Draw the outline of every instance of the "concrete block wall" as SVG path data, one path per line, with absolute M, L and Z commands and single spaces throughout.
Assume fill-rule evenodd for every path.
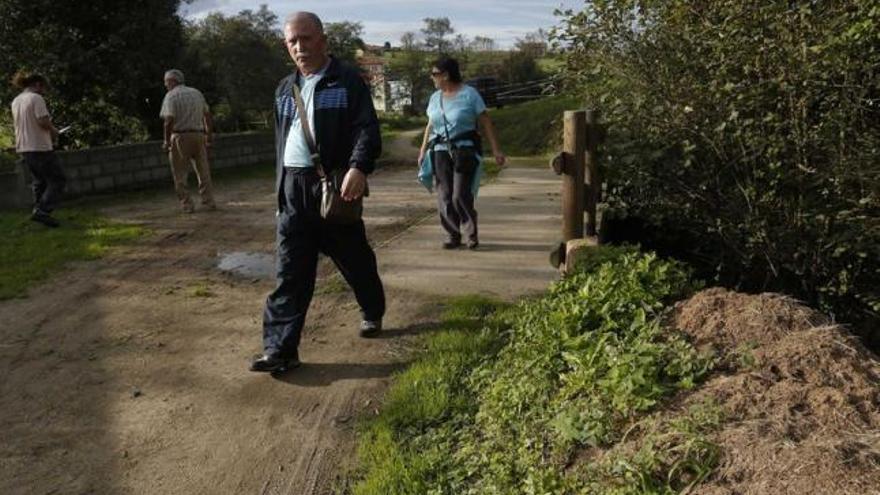
M 152 184 L 165 182 L 170 185 L 172 181 L 167 154 L 162 151 L 160 140 L 142 143 L 93 148 L 84 150 L 58 152 L 59 161 L 68 179 L 66 196 L 73 197 L 138 188 Z M 214 144 L 208 153 L 212 170 L 232 167 L 256 165 L 271 166 L 275 161 L 274 138 L 272 133 L 260 132 L 216 135 Z M 0 207 L 22 207 L 30 204 L 29 191 L 29 174 L 21 169 L 11 174 L 0 174 Z

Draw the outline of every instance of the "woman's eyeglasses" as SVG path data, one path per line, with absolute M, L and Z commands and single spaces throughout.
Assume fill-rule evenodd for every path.
M 433 70 L 430 72 L 431 76 L 438 76 L 444 73 L 441 71 L 435 71 Z

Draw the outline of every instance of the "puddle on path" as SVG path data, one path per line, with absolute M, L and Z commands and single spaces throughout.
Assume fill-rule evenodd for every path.
M 276 270 L 275 265 L 275 259 L 273 254 L 246 252 L 232 252 L 228 253 L 220 253 L 218 267 L 222 271 L 230 272 L 236 275 L 248 278 L 274 279 Z

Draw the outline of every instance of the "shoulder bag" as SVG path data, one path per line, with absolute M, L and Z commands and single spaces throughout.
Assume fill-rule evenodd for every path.
M 346 171 L 326 174 L 322 166 L 320 155 L 309 125 L 309 121 L 298 83 L 293 83 L 293 89 L 294 97 L 304 136 L 308 145 L 312 162 L 321 181 L 322 194 L 320 204 L 320 216 L 331 223 L 348 224 L 357 222 L 362 218 L 363 204 L 362 197 L 349 201 L 343 200 L 341 192 L 341 184 Z

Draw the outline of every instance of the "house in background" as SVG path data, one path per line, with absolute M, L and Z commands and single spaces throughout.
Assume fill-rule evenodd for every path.
M 377 112 L 403 112 L 405 108 L 411 105 L 410 89 L 404 82 L 390 79 L 387 59 L 381 55 L 391 48 L 371 45 L 366 45 L 365 50 L 356 50 L 356 59 L 371 90 L 374 106 Z
M 359 65 L 363 70 L 363 74 L 366 81 L 370 85 L 374 106 L 377 112 L 385 112 L 392 111 L 389 98 L 391 92 L 387 75 L 387 64 L 381 56 L 369 51 L 357 50 L 357 61 Z

